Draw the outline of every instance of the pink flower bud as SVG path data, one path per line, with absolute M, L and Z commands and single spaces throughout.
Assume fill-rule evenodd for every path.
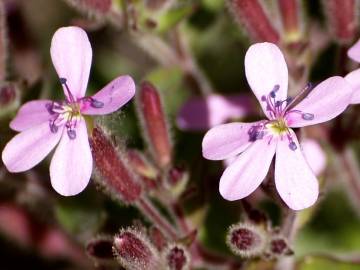
M 275 237 L 274 235 L 270 241 L 269 240 L 268 247 L 267 256 L 270 258 L 277 258 L 282 256 L 291 255 L 293 254 L 293 252 L 291 248 L 289 246 L 287 241 L 283 236 L 277 235 Z
M 259 256 L 264 252 L 266 245 L 266 232 L 260 227 L 247 223 L 240 223 L 231 226 L 227 235 L 227 245 L 231 248 L 232 252 L 242 257 L 255 257 Z
M 167 269 L 172 270 L 182 270 L 189 269 L 190 260 L 190 256 L 188 251 L 187 250 L 184 245 L 178 244 L 172 244 L 164 250 L 162 256 L 164 263 L 167 267 Z
M 323 2 L 326 8 L 328 20 L 332 31 L 337 40 L 344 42 L 351 42 L 356 34 L 357 22 L 357 17 L 356 15 L 357 9 L 355 0 L 327 0 Z
M 138 97 L 138 107 L 144 129 L 150 148 L 158 166 L 162 168 L 165 168 L 169 166 L 171 162 L 171 157 L 172 155 L 170 138 L 165 115 L 161 101 L 160 95 L 156 89 L 151 83 L 147 82 L 143 82 L 140 89 Z
M 102 179 L 101 183 L 113 193 L 121 198 L 125 202 L 132 203 L 138 200 L 141 194 L 142 189 L 135 175 L 132 174 L 124 160 L 120 157 L 116 149 L 99 127 L 93 129 L 92 137 L 90 141 L 93 156 L 96 168 L 99 172 Z
M 232 13 L 237 21 L 241 22 L 245 27 L 247 31 L 251 38 L 255 41 L 265 41 L 275 43 L 279 43 L 279 35 L 278 31 L 274 28 L 266 14 L 264 9 L 259 1 L 260 0 L 230 0 L 228 5 L 229 9 Z
M 140 270 L 144 269 L 155 270 L 159 269 L 159 255 L 154 247 L 147 238 L 141 233 L 135 230 L 127 228 L 129 229 L 121 230 L 119 234 L 114 237 L 113 246 L 113 250 L 116 257 L 119 262 L 125 269 L 134 270 Z

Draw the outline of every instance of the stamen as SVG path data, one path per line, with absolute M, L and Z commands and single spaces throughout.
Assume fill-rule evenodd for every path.
M 91 103 L 90 103 L 92 107 L 97 108 L 102 108 L 104 107 L 104 103 L 100 101 L 96 100 L 92 98 L 91 99 Z
M 52 115 L 56 112 L 53 111 L 54 103 L 52 102 L 53 103 L 49 103 L 45 104 L 45 106 L 47 110 L 50 115 Z
M 58 129 L 59 128 L 55 125 L 54 121 L 53 121 L 49 123 L 50 131 L 53 133 L 57 133 Z
M 263 139 L 265 132 L 263 130 L 263 126 L 254 126 L 250 128 L 248 132 L 249 137 L 249 141 L 252 142 L 253 142 L 257 140 Z
M 75 100 L 67 84 L 67 79 L 65 78 L 60 78 L 60 81 L 62 85 L 64 85 L 71 103 L 74 103 L 75 101 Z
M 273 89 L 270 93 L 270 95 L 273 99 L 274 97 L 275 99 L 276 93 L 280 88 L 281 87 L 277 84 L 276 84 Z
M 289 148 L 293 151 L 295 151 L 297 148 L 297 146 L 295 142 L 291 141 L 289 144 Z
M 313 120 L 314 118 L 314 114 L 310 113 L 303 113 L 302 116 L 303 119 L 306 120 Z
M 76 138 L 76 131 L 73 129 L 67 129 L 67 133 L 69 138 L 72 140 Z

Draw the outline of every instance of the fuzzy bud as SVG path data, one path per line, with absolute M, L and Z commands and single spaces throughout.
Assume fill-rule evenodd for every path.
M 337 41 L 348 43 L 352 41 L 356 34 L 357 24 L 357 4 L 355 0 L 324 0 L 323 2 L 325 6 L 330 28 Z
M 138 97 L 138 105 L 139 113 L 141 116 L 142 122 L 149 145 L 155 160 L 160 168 L 165 168 L 169 166 L 171 162 L 171 157 L 172 155 L 170 138 L 167 123 L 160 96 L 157 90 L 151 83 L 147 82 L 142 82 Z
M 119 262 L 125 269 L 130 270 L 140 270 L 144 269 L 155 270 L 159 269 L 159 256 L 154 246 L 150 242 L 145 235 L 135 230 L 127 228 L 129 229 L 121 230 L 119 234 L 114 237 L 113 246 L 113 250 L 114 254 Z
M 189 253 L 185 247 L 186 246 L 184 246 L 180 244 L 170 244 L 163 252 L 162 257 L 164 264 L 168 270 L 184 270 L 189 269 L 190 261 L 190 257 Z
M 113 241 L 112 237 L 108 236 L 99 236 L 89 241 L 86 245 L 86 251 L 88 255 L 89 256 L 97 261 L 108 260 L 114 259 L 113 258 L 113 253 L 112 249 Z
M 115 147 L 99 127 L 95 127 L 92 133 L 92 137 L 90 141 L 92 152 L 96 167 L 101 176 L 103 181 L 101 183 L 113 193 L 120 197 L 125 202 L 132 203 L 138 200 L 141 195 L 142 188 L 134 174 L 132 174 L 124 160 L 119 155 Z
M 264 252 L 266 245 L 267 240 L 266 233 L 262 228 L 248 223 L 237 223 L 239 224 L 232 225 L 229 229 L 227 236 L 227 243 L 233 252 L 234 253 L 242 257 L 255 257 L 259 256 Z
M 299 21 L 300 13 L 300 5 L 299 1 L 295 0 L 278 0 L 280 15 L 281 13 L 281 18 L 286 41 L 290 43 L 299 41 L 301 39 L 302 33 L 301 26 Z
M 247 31 L 251 38 L 255 41 L 265 41 L 275 43 L 279 43 L 279 39 L 280 39 L 278 31 L 274 27 L 267 16 L 263 7 L 259 0 L 228 0 L 228 7 L 230 11 L 233 15 L 236 20 L 244 25 Z
M 112 4 L 112 0 L 66 0 L 69 4 L 70 5 L 81 12 L 84 13 L 92 15 L 102 15 L 107 13 L 111 10 Z

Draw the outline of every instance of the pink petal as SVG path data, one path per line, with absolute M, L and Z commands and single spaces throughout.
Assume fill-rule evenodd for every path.
M 177 125 L 184 130 L 206 130 L 217 125 L 222 124 L 231 119 L 240 118 L 253 111 L 252 102 L 249 96 L 245 95 L 233 95 L 227 96 L 217 95 L 210 95 L 204 98 L 194 98 L 185 103 L 185 104 L 181 109 L 177 118 Z
M 351 104 L 359 104 L 360 102 L 360 69 L 358 69 L 351 72 L 345 76 L 345 80 L 350 83 L 350 84 L 353 89 L 353 94 L 351 100 Z
M 266 43 L 258 43 L 251 46 L 248 50 L 245 56 L 245 70 L 248 83 L 262 106 L 264 112 L 269 119 L 269 115 L 266 109 L 266 102 L 262 101 L 262 96 L 268 96 L 276 84 L 280 87 L 276 94 L 276 100 L 281 101 L 287 99 L 288 81 L 288 69 L 283 55 L 279 48 L 275 44 L 264 42 Z
M 217 126 L 209 130 L 205 135 L 202 144 L 202 153 L 205 158 L 212 160 L 222 160 L 231 157 L 240 153 L 246 149 L 251 143 L 248 131 L 261 122 L 247 123 L 240 123 L 236 122 Z
M 274 138 L 271 144 L 268 139 L 256 140 L 245 152 L 244 152 L 225 170 L 220 180 L 220 184 L 219 189 L 222 196 L 226 199 L 231 201 L 241 199 L 251 194 L 259 186 L 266 176 L 273 157 L 275 153 L 276 145 Z
M 306 139 L 301 142 L 301 148 L 307 162 L 312 170 L 315 174 L 315 175 L 319 175 L 322 173 L 326 166 L 326 155 L 319 144 L 314 140 L 310 139 Z
M 295 110 L 314 115 L 313 120 L 304 120 L 301 113 L 289 113 L 287 116 L 287 122 L 290 127 L 301 127 L 329 121 L 337 116 L 345 110 L 351 101 L 352 89 L 349 83 L 344 78 L 337 76 L 328 79 L 322 82 L 313 89 L 308 96 L 292 109 L 293 112 Z
M 22 132 L 15 136 L 12 140 L 8 142 L 4 149 L 2 153 L 2 159 L 5 165 L 10 172 L 20 172 L 25 171 L 30 169 L 36 165 L 43 160 L 56 145 L 60 139 L 63 130 L 59 128 L 58 133 L 52 133 L 50 130 L 48 121 L 39 125 L 33 127 Z
M 291 135 L 297 146 L 297 150 L 291 150 L 289 146 L 289 142 L 287 139 L 279 140 L 276 150 L 275 173 L 275 184 L 280 196 L 289 207 L 294 210 L 300 210 L 309 207 L 315 203 L 318 197 L 319 189 L 317 180 L 315 176 L 303 155 L 295 134 L 291 129 Z
M 360 38 L 348 51 L 347 53 L 349 57 L 350 58 L 355 61 L 358 62 L 360 62 Z
M 135 94 L 135 84 L 133 80 L 130 76 L 125 75 L 117 78 L 112 81 L 108 84 L 101 90 L 95 94 L 92 98 L 99 102 L 103 103 L 103 107 L 99 108 L 96 108 L 88 105 L 86 108 L 82 108 L 82 113 L 90 115 L 99 115 L 108 114 L 116 111 L 130 100 Z
M 85 121 L 82 119 L 77 123 L 76 132 L 76 138 L 71 140 L 65 131 L 51 161 L 50 170 L 51 183 L 54 189 L 60 194 L 64 196 L 69 196 L 78 194 L 86 187 L 90 179 L 92 171 L 92 157 L 89 144 Z
M 78 27 L 70 26 L 72 27 L 63 27 L 58 29 L 55 33 L 52 39 L 50 52 L 54 66 L 60 78 L 65 78 L 72 94 L 76 98 L 80 98 L 84 96 L 86 91 L 90 70 L 92 58 L 92 49 L 89 40 L 85 31 Z M 68 96 L 65 86 L 64 87 L 65 96 Z
M 13 130 L 18 131 L 23 131 L 27 129 L 31 128 L 37 125 L 49 121 L 50 115 L 46 107 L 46 104 L 50 104 L 53 102 L 49 100 L 35 100 L 26 103 L 22 105 L 14 119 L 10 122 L 10 126 Z

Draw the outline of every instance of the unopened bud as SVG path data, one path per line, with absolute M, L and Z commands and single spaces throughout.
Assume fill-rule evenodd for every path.
M 186 246 L 184 246 L 180 244 L 171 244 L 163 251 L 162 258 L 167 270 L 185 270 L 189 269 L 190 261 L 190 257 L 189 253 L 185 247 Z
M 119 197 L 125 202 L 132 203 L 138 200 L 141 194 L 142 189 L 140 184 L 135 175 L 129 170 L 128 166 L 125 162 L 119 155 L 115 147 L 99 127 L 94 127 L 90 141 L 92 152 L 96 167 L 102 179 L 101 185 L 102 184 L 114 194 Z
M 143 82 L 140 89 L 138 99 L 138 107 L 145 133 L 148 140 L 149 145 L 153 155 L 159 167 L 164 168 L 168 167 L 170 165 L 172 153 L 169 132 L 167 125 L 166 118 L 163 108 L 160 96 L 156 89 L 151 83 L 147 82 Z
M 167 180 L 166 184 L 168 188 L 173 194 L 175 196 L 180 196 L 184 191 L 188 182 L 189 177 L 188 173 L 183 167 L 179 166 L 177 167 L 171 168 L 169 171 Z
M 263 7 L 259 0 L 229 0 L 228 8 L 233 15 L 236 20 L 244 25 L 247 31 L 251 38 L 255 41 L 265 41 L 274 43 L 278 43 L 280 38 L 278 32 L 271 23 L 265 12 Z
M 257 257 L 261 255 L 264 251 L 266 247 L 267 238 L 266 236 L 266 232 L 260 227 L 251 224 L 245 223 L 240 223 L 231 226 L 227 235 L 227 245 L 231 248 L 232 252 L 242 257 Z
M 356 34 L 357 24 L 358 24 L 357 19 L 357 4 L 355 0 L 324 0 L 323 2 L 326 8 L 327 18 L 328 16 L 329 26 L 331 31 L 335 37 L 335 40 L 338 41 L 348 43 L 352 41 Z
M 159 261 L 159 256 L 154 246 L 150 242 L 145 235 L 135 230 L 127 228 L 129 229 L 122 230 L 119 234 L 114 237 L 113 248 L 114 254 L 119 262 L 125 269 L 130 270 L 142 270 L 144 269 L 155 270 L 159 269 L 160 264 Z
M 273 258 L 277 258 L 283 256 L 292 255 L 293 253 L 292 249 L 289 246 L 287 240 L 282 236 L 278 235 L 272 237 L 268 244 L 267 256 L 272 259 Z
M 129 164 L 134 170 L 134 171 L 140 175 L 148 178 L 155 179 L 158 177 L 158 173 L 156 169 L 145 157 L 142 153 L 136 150 L 132 149 L 131 149 L 127 151 L 127 157 Z
M 100 15 L 105 14 L 109 12 L 112 6 L 112 0 L 66 0 L 69 4 L 70 5 L 81 12 L 84 13 L 92 15 Z
M 114 259 L 113 258 L 113 250 L 112 252 L 113 241 L 112 237 L 108 236 L 99 236 L 89 241 L 86 245 L 86 251 L 88 255 L 89 256 L 97 261 L 108 260 Z
M 15 85 L 10 83 L 5 83 L 0 85 L 0 106 L 3 107 L 11 104 L 16 98 L 17 94 Z
M 278 1 L 279 5 L 279 9 L 282 21 L 283 28 L 285 36 L 285 41 L 290 43 L 299 41 L 300 40 L 302 35 L 302 31 L 299 19 L 300 17 L 300 5 L 299 1 L 295 0 L 280 0 Z
M 152 226 L 149 231 L 149 236 L 152 242 L 156 247 L 160 251 L 166 246 L 167 240 L 165 236 L 158 227 Z

